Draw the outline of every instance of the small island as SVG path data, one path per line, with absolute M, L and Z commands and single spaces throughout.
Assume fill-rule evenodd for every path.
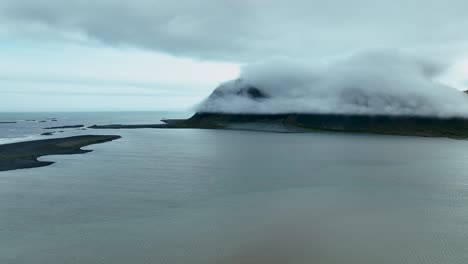
M 0 145 L 0 171 L 40 167 L 47 166 L 52 164 L 55 162 L 45 161 L 38 161 L 37 158 L 48 155 L 81 154 L 91 152 L 91 150 L 84 150 L 80 148 L 90 145 L 102 143 L 115 140 L 122 137 L 115 135 L 84 135 L 62 138 L 58 138 L 15 143 Z

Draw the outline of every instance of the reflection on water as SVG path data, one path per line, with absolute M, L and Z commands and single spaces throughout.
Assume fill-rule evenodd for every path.
M 83 155 L 43 157 L 58 162 L 49 167 L 0 173 L 0 263 L 207 263 L 468 263 L 468 142 L 456 140 L 336 134 L 280 134 L 256 132 L 200 130 L 158 130 L 144 129 L 111 131 L 123 135 L 122 139 L 113 142 L 87 147 L 96 151 Z

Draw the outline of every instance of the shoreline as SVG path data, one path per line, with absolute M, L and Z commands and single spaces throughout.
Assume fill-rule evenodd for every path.
M 350 133 L 376 134 L 387 135 L 464 139 L 468 139 L 468 119 L 457 117 L 398 116 L 382 115 L 354 115 L 332 114 L 302 114 L 298 113 L 274 114 L 237 114 L 215 113 L 198 113 L 187 119 L 162 119 L 163 124 L 145 124 L 127 125 L 123 124 L 101 125 L 94 125 L 87 128 L 93 129 L 136 129 L 140 128 L 197 129 L 217 129 L 244 130 L 287 133 L 311 133 L 319 131 Z

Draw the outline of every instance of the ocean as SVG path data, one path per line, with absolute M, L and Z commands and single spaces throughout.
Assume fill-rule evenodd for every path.
M 0 172 L 0 264 L 53 264 L 72 263 L 103 264 L 184 263 L 197 264 L 226 263 L 287 264 L 318 263 L 468 263 L 468 142 L 461 140 L 338 133 L 273 133 L 229 130 L 167 129 L 104 130 L 58 129 L 53 138 L 83 134 L 101 134 L 122 135 L 120 140 L 85 147 L 94 151 L 81 155 L 46 156 L 39 159 L 57 162 L 47 167 Z M 50 137 L 41 135 L 48 126 L 158 123 L 161 118 L 187 118 L 191 113 L 149 112 L 110 112 L 106 113 L 0 113 L 0 121 L 18 121 L 13 124 L 0 124 L 0 142 L 5 143 Z

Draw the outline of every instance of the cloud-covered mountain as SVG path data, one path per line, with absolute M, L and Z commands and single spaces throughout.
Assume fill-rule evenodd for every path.
M 209 113 L 253 114 L 306 113 L 315 114 L 350 114 L 383 115 L 425 116 L 444 117 L 459 116 L 468 117 L 468 98 L 459 91 L 438 82 L 437 77 L 444 69 L 444 64 L 390 51 L 377 51 L 373 52 L 359 53 L 324 64 L 288 59 L 273 59 L 244 67 L 239 79 L 226 82 L 218 87 L 198 108 L 198 112 Z

